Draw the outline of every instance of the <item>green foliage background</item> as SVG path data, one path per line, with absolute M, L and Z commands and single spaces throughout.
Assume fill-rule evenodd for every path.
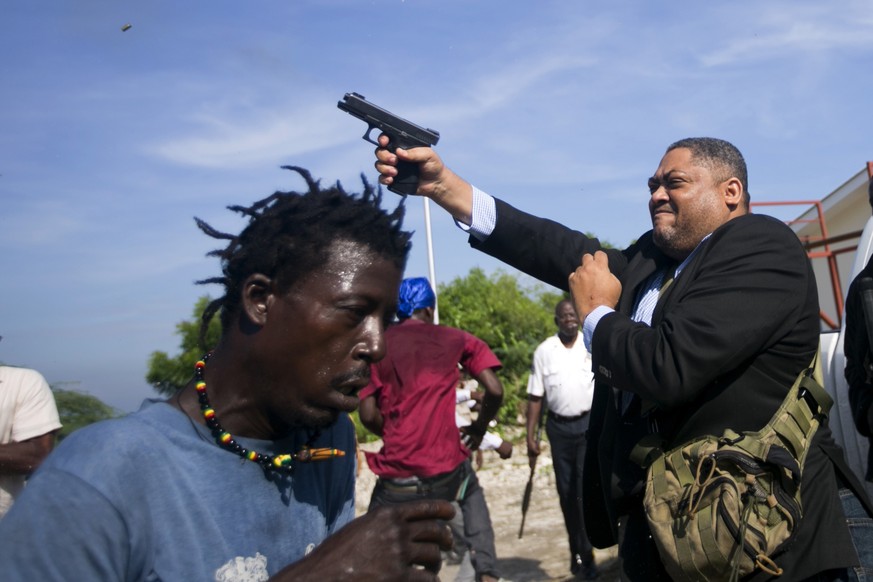
M 80 383 L 76 381 L 53 382 L 50 386 L 62 427 L 57 434 L 57 441 L 62 440 L 74 431 L 95 422 L 120 416 L 122 412 L 106 404 L 96 397 L 79 391 L 60 388 L 60 386 Z M 15 366 L 0 361 L 0 365 Z
M 192 312 L 192 319 L 178 323 L 176 327 L 176 333 L 180 338 L 180 353 L 171 357 L 166 352 L 158 351 L 152 352 L 149 358 L 146 380 L 159 394 L 170 396 L 185 385 L 192 377 L 194 365 L 203 354 L 199 339 L 202 314 L 212 299 L 208 296 L 202 296 L 196 302 Z M 217 344 L 221 332 L 219 319 L 215 317 L 211 321 L 206 334 L 205 340 L 206 346 L 213 346 Z
M 74 431 L 95 422 L 119 416 L 120 412 L 93 396 L 72 390 L 61 389 L 52 385 L 52 390 L 62 426 L 58 434 L 58 442 Z
M 478 337 L 487 343 L 502 362 L 503 367 L 498 374 L 504 386 L 504 402 L 498 417 L 499 426 L 505 427 L 523 423 L 526 398 L 526 386 L 534 349 L 545 339 L 556 332 L 554 320 L 554 306 L 566 295 L 554 289 L 538 283 L 525 284 L 519 277 L 499 270 L 488 277 L 480 268 L 474 268 L 464 277 L 457 278 L 447 284 L 438 286 L 438 303 L 440 324 L 460 328 Z

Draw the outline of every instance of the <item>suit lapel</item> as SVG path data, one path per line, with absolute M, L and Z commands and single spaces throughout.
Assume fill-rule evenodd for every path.
M 626 315 L 631 315 L 641 288 L 649 279 L 652 275 L 667 264 L 668 259 L 659 253 L 653 256 L 644 256 L 642 252 L 634 258 L 626 271 L 628 274 L 627 279 L 622 281 L 623 291 L 620 298 L 618 311 Z M 663 296 L 659 304 L 664 300 Z

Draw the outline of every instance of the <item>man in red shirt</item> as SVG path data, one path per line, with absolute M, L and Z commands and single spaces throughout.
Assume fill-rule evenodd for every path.
M 397 314 L 400 322 L 386 330 L 387 355 L 383 360 L 371 366 L 371 383 L 360 392 L 360 418 L 365 427 L 383 438 L 383 447 L 376 453 L 365 453 L 369 466 L 379 478 L 372 495 L 369 509 L 415 499 L 430 498 L 458 501 L 464 514 L 466 535 L 473 524 L 489 530 L 483 534 L 490 542 L 485 549 L 474 550 L 473 563 L 479 578 L 486 581 L 499 579 L 493 547 L 493 531 L 482 491 L 469 459 L 470 453 L 478 448 L 491 420 L 495 417 L 503 398 L 503 388 L 495 373 L 502 365 L 484 341 L 462 330 L 433 323 L 435 296 L 427 280 L 422 277 L 403 280 L 400 290 Z M 485 389 L 481 410 L 473 423 L 459 429 L 455 421 L 456 387 L 460 374 L 459 365 Z M 481 538 L 483 532 L 471 532 Z

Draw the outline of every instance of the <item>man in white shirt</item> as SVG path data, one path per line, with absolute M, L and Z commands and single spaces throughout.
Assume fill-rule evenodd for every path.
M 592 546 L 585 532 L 582 505 L 582 474 L 586 445 L 585 435 L 589 421 L 588 417 L 593 395 L 593 375 L 591 369 L 591 357 L 579 333 L 579 320 L 571 301 L 566 299 L 559 302 L 555 309 L 555 321 L 559 332 L 542 342 L 535 351 L 527 389 L 528 395 L 527 420 L 527 447 L 530 464 L 533 468 L 540 453 L 537 427 L 541 417 L 544 397 L 547 404 L 546 432 L 550 443 L 557 488 L 561 507 L 569 539 L 571 573 L 579 579 L 589 580 L 597 577 Z
M 54 398 L 50 388 L 43 376 L 34 370 L 0 365 L 0 519 L 8 511 L 19 492 L 23 489 L 26 479 L 52 450 L 56 433 L 61 426 Z

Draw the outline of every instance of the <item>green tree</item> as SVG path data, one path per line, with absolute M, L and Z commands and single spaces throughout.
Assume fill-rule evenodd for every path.
M 52 389 L 61 422 L 63 426 L 57 435 L 60 441 L 74 431 L 98 421 L 118 417 L 120 412 L 93 396 L 72 390 L 57 388 L 57 384 L 53 384 Z
M 176 333 L 180 338 L 180 353 L 175 356 L 171 357 L 165 352 L 159 351 L 152 352 L 149 358 L 146 380 L 159 393 L 165 395 L 171 395 L 184 386 L 192 377 L 194 364 L 203 354 L 199 339 L 202 315 L 211 300 L 210 296 L 202 296 L 197 301 L 194 307 L 191 320 L 179 322 L 176 326 Z M 208 328 L 205 339 L 206 346 L 214 346 L 218 342 L 221 331 L 219 318 L 213 318 Z
M 538 283 L 526 285 L 516 276 L 498 270 L 489 277 L 480 268 L 474 268 L 463 278 L 459 277 L 447 284 L 437 286 L 440 323 L 462 329 L 484 340 L 500 359 L 503 365 L 499 375 L 504 386 L 504 403 L 499 415 L 500 425 L 516 425 L 523 411 L 526 394 L 526 384 L 534 350 L 545 338 L 555 333 L 554 305 L 566 295 Z

